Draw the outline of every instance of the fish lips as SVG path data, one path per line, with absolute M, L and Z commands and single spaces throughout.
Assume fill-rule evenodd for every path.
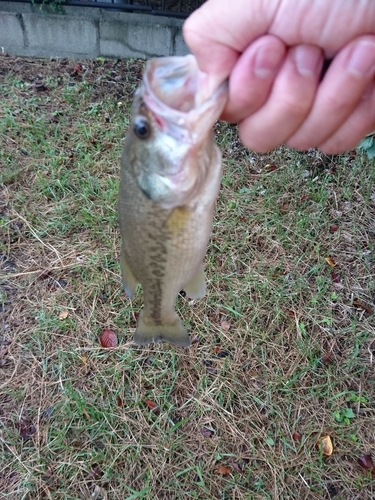
M 156 124 L 166 133 L 177 140 L 194 145 L 204 141 L 215 122 L 220 116 L 226 104 L 228 93 L 228 81 L 223 82 L 213 93 L 207 95 L 208 83 L 208 76 L 199 70 L 195 57 L 191 55 L 183 57 L 172 57 L 151 59 L 147 64 L 141 87 L 143 101 L 154 116 Z

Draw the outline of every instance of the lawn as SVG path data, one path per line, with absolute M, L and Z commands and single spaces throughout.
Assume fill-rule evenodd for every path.
M 375 498 L 375 433 L 375 164 L 359 150 L 331 157 L 314 150 L 299 153 L 283 147 L 262 156 L 242 148 L 235 126 L 219 122 L 214 129 L 224 158 L 222 184 L 206 259 L 207 295 L 203 300 L 190 301 L 181 293 L 176 306 L 193 339 L 191 348 L 178 348 L 162 343 L 139 348 L 131 341 L 142 302 L 141 289 L 132 301 L 122 292 L 118 260 L 120 241 L 116 209 L 121 151 L 128 124 L 132 95 L 142 75 L 143 61 L 107 60 L 82 61 L 29 59 L 0 55 L 0 498 L 15 500 L 141 499 L 260 500 L 369 500 Z M 115 331 L 119 345 L 112 349 L 102 348 L 99 338 L 105 328 Z

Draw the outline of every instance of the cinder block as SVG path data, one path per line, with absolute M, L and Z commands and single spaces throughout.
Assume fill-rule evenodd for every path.
M 18 14 L 29 13 L 33 12 L 34 5 L 30 3 L 26 3 L 20 2 L 15 3 L 14 1 L 7 1 L 1 0 L 0 6 L 1 10 L 0 16 L 2 16 L 4 11 L 5 12 L 18 13 Z
M 98 46 L 98 24 L 95 20 L 59 15 L 51 15 L 23 14 L 26 42 L 29 51 L 29 55 L 34 55 L 48 57 L 96 57 L 99 55 Z
M 168 26 L 160 24 L 146 25 L 111 21 L 113 22 L 100 21 L 100 55 L 104 56 L 125 58 L 128 57 L 141 57 L 146 58 L 170 55 L 173 49 L 172 28 Z
M 0 49 L 12 54 L 24 56 L 49 57 L 93 58 L 101 55 L 107 57 L 139 57 L 148 58 L 157 56 L 184 55 L 188 50 L 182 38 L 181 32 L 183 21 L 179 19 L 138 13 L 120 12 L 110 10 L 68 6 L 62 6 L 59 14 L 51 13 L 48 6 L 41 9 L 39 5 L 27 4 L 0 0 Z
M 22 51 L 24 44 L 24 36 L 22 28 L 21 17 L 20 15 L 13 13 L 6 13 L 2 12 L 0 16 L 0 50 L 4 50 L 2 51 L 13 54 L 18 54 L 20 49 Z
M 189 49 L 186 44 L 183 38 L 182 33 L 182 29 L 180 29 L 175 33 L 174 42 L 174 54 L 172 55 L 182 56 L 186 55 L 190 53 Z

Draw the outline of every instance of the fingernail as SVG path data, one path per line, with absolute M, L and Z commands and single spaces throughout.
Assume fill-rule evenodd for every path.
M 306 76 L 311 76 L 320 74 L 321 69 L 323 62 L 323 58 L 320 48 L 310 45 L 300 45 L 295 47 L 294 48 L 294 58 L 297 70 L 301 75 Z
M 351 55 L 349 60 L 348 69 L 353 73 L 359 76 L 367 76 L 375 72 L 375 43 L 365 40 L 359 42 L 355 47 Z
M 262 78 L 271 78 L 277 71 L 284 55 L 284 50 L 279 48 L 272 47 L 272 48 L 266 45 L 262 45 L 256 52 L 254 62 L 254 72 L 257 77 Z

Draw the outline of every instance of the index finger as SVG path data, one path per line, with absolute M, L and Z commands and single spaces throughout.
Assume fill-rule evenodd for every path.
M 188 46 L 197 59 L 200 69 L 215 78 L 218 84 L 228 77 L 239 56 L 248 45 L 257 38 L 267 32 L 279 2 L 271 0 L 267 3 L 267 8 L 262 8 L 262 1 L 245 2 L 239 1 L 229 2 L 225 0 L 208 0 L 200 8 L 193 12 L 185 22 L 183 28 L 183 36 Z

